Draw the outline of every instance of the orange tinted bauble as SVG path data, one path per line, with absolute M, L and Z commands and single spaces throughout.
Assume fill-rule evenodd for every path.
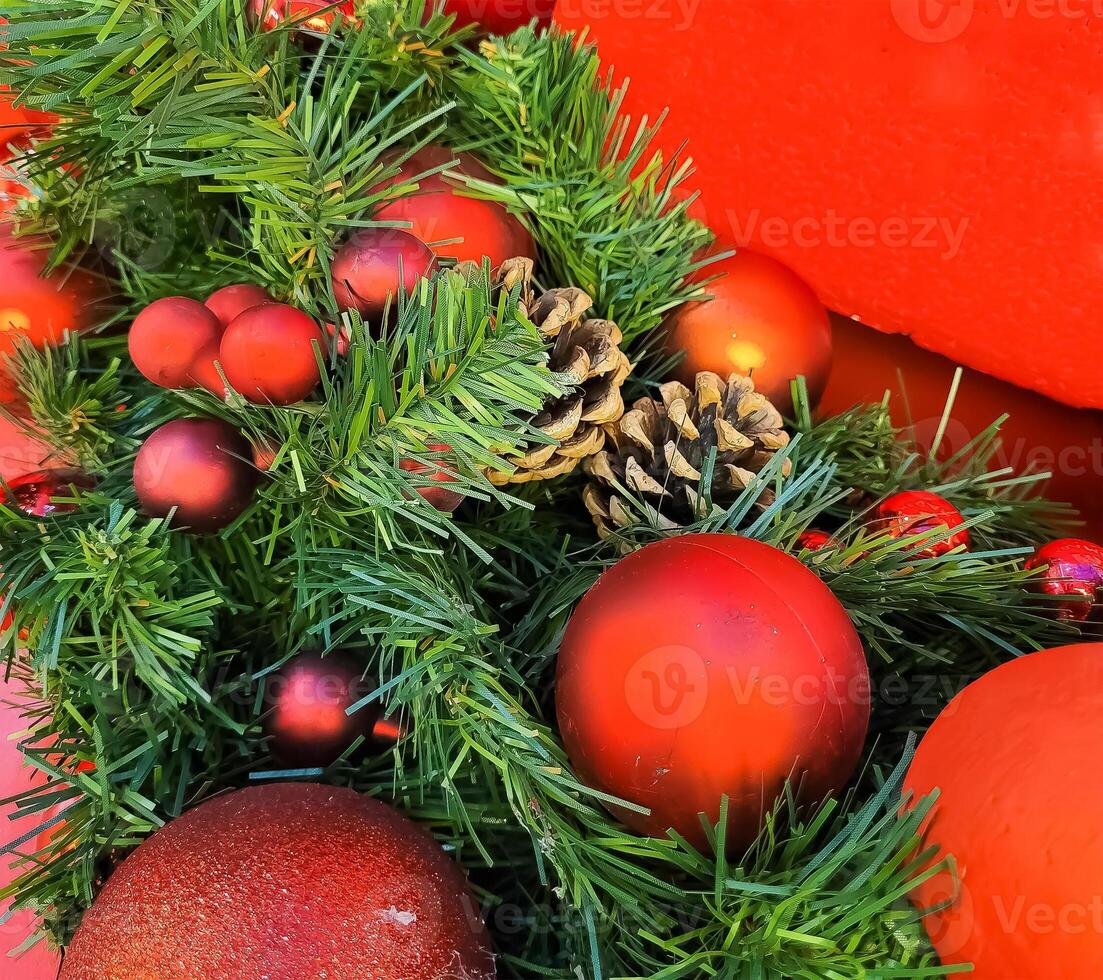
M 960 878 L 959 893 L 949 909 L 927 916 L 924 922 L 944 964 L 974 963 L 974 980 L 1082 980 L 1103 976 L 1103 778 L 1103 643 L 1068 646 L 1030 654 L 1001 666 L 972 683 L 947 706 L 920 742 L 905 785 L 919 797 L 940 789 L 925 838 L 955 856 Z M 918 886 L 912 899 L 925 909 L 954 896 L 954 884 L 946 873 Z
M 831 363 L 831 330 L 827 312 L 808 285 L 786 266 L 764 255 L 740 249 L 735 256 L 707 267 L 708 274 L 722 273 L 722 277 L 706 286 L 713 299 L 680 307 L 667 321 L 667 345 L 671 353 L 686 352 L 675 373 L 690 387 L 699 371 L 712 371 L 725 378 L 731 373 L 752 375 L 758 389 L 784 412 L 791 408 L 790 381 L 798 375 L 804 375 L 813 405 L 823 393 Z

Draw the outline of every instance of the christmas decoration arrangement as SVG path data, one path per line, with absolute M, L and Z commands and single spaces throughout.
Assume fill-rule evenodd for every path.
M 5 846 L 16 876 L 0 895 L 37 918 L 36 941 L 61 951 L 63 979 L 340 976 L 403 980 L 564 977 L 937 977 L 972 961 L 981 977 L 1027 961 L 1022 932 L 988 932 L 989 914 L 1047 845 L 1055 858 L 1029 879 L 1037 901 L 1080 901 L 1094 866 L 1090 793 L 1069 820 L 1054 813 L 1062 780 L 1090 786 L 1097 655 L 1091 644 L 1103 580 L 1103 551 L 1074 537 L 1075 514 L 1044 496 L 1045 474 L 1018 476 L 998 466 L 998 423 L 957 451 L 915 444 L 882 403 L 816 416 L 831 356 L 828 316 L 806 285 L 772 258 L 716 252 L 709 229 L 691 218 L 692 166 L 652 150 L 653 127 L 630 120 L 586 40 L 549 27 L 547 3 L 514 18 L 457 0 L 97 3 L 63 0 L 5 15 L 0 79 L 20 120 L 6 159 L 28 191 L 4 201 L 5 420 L 50 450 L 35 472 L 0 475 L 0 641 L 25 690 L 19 752 L 36 778 L 7 800 L 33 828 Z M 969 936 L 954 938 L 961 900 L 979 910 Z M 989 836 L 993 808 L 1003 814 L 999 850 Z M 1066 954 L 1034 948 L 1039 971 Z M 1081 770 L 1044 764 L 1076 754 Z M 1097 962 L 1087 939 L 1075 962 Z

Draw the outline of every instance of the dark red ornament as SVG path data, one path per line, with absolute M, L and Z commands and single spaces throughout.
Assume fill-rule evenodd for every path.
M 129 353 L 136 367 L 147 379 L 164 388 L 173 389 L 196 388 L 200 383 L 197 377 L 206 363 L 212 365 L 218 355 L 223 326 L 215 314 L 201 302 L 181 296 L 158 299 L 146 307 L 133 321 L 128 336 Z
M 484 924 L 463 873 L 429 834 L 392 807 L 349 789 L 304 783 L 284 783 L 243 789 L 211 798 L 154 833 L 115 869 L 83 919 L 64 958 L 60 980 L 104 980 L 108 979 L 193 980 L 199 978 L 294 980 L 325 977 L 355 980 L 442 980 L 447 977 L 492 980 L 496 971 Z
M 531 235 L 518 218 L 501 203 L 465 196 L 466 185 L 451 175 L 459 174 L 493 183 L 499 182 L 471 153 L 456 153 L 445 146 L 429 145 L 420 149 L 402 163 L 399 174 L 390 184 L 408 183 L 425 171 L 456 161 L 456 166 L 445 173 L 438 173 L 418 181 L 418 189 L 415 193 L 384 205 L 374 216 L 379 220 L 410 222 L 410 233 L 429 244 L 438 256 L 481 262 L 485 255 L 495 267 L 511 257 L 536 257 L 535 245 Z
M 357 231 L 336 251 L 331 268 L 332 286 L 335 299 L 342 310 L 357 310 L 364 319 L 377 322 L 381 319 L 389 296 L 393 304 L 399 287 L 409 295 L 422 277 L 428 275 L 434 264 L 434 253 L 422 240 L 405 231 L 389 228 L 369 228 Z
M 171 421 L 158 428 L 143 443 L 135 459 L 133 477 L 136 492 L 145 512 L 151 516 L 164 517 L 175 507 L 173 524 L 201 532 L 216 532 L 236 519 L 251 503 L 257 480 L 256 472 L 247 460 L 252 459 L 252 448 L 244 437 L 230 425 L 220 420 L 188 418 Z
M 316 322 L 304 313 L 290 306 L 275 303 L 253 307 L 238 315 L 226 329 L 221 341 L 220 362 L 230 384 L 249 401 L 260 404 L 290 405 L 306 398 L 320 382 L 320 372 L 315 347 L 324 355 L 326 348 L 325 336 Z
M 1046 595 L 1068 598 L 1055 605 L 1058 618 L 1076 621 L 1087 621 L 1093 610 L 1093 604 L 1103 600 L 1103 547 L 1082 539 L 1066 538 L 1056 540 L 1039 547 L 1025 565 L 1028 570 L 1045 569 L 1040 577 L 1034 581 L 1033 585 Z
M 550 25 L 557 0 L 445 0 L 444 13 L 456 15 L 455 27 L 476 24 L 486 33 L 507 34 L 536 20 L 538 28 L 545 28 Z
M 963 526 L 964 517 L 947 499 L 928 491 L 911 490 L 896 494 L 883 501 L 876 509 L 876 528 L 897 538 L 924 533 L 936 534 L 946 529 L 961 528 L 956 532 L 943 538 L 916 552 L 916 557 L 931 558 L 943 555 L 958 547 L 968 548 L 970 541 L 969 529 Z
M 754 838 L 789 777 L 800 784 L 800 799 L 813 803 L 844 788 L 860 757 L 870 714 L 869 676 L 861 642 L 844 608 L 818 577 L 792 556 L 754 540 L 727 534 L 687 534 L 648 545 L 624 558 L 603 574 L 579 604 L 566 629 L 558 660 L 556 707 L 565 748 L 579 775 L 595 788 L 650 809 L 650 815 L 616 809 L 624 822 L 639 833 L 660 837 L 671 827 L 700 847 L 707 843 L 697 813 L 718 820 L 722 794 L 729 796 L 729 846 L 736 852 Z
M 802 532 L 797 538 L 795 544 L 797 549 L 816 551 L 831 547 L 836 543 L 830 534 L 819 529 L 809 528 Z
M 71 468 L 59 468 L 28 473 L 7 481 L 8 493 L 6 503 L 13 505 L 30 516 L 39 517 L 68 513 L 76 510 L 78 505 L 73 502 L 61 502 L 55 498 L 71 498 L 79 496 L 81 491 L 91 491 L 95 486 L 95 480 L 88 474 L 80 470 Z
M 205 306 L 216 315 L 224 327 L 239 315 L 247 310 L 263 304 L 274 303 L 274 298 L 262 287 L 251 284 L 237 284 L 224 287 L 211 294 L 205 302 Z
M 347 710 L 369 695 L 376 687 L 375 682 L 364 678 L 364 669 L 353 657 L 339 650 L 323 656 L 317 653 L 300 654 L 265 678 L 265 715 L 263 727 L 272 755 L 285 765 L 310 768 L 330 766 L 360 736 L 378 748 L 393 743 L 391 723 L 377 730 L 382 717 L 382 705 L 377 702 L 366 704 L 350 714 Z
M 404 459 L 399 462 L 400 469 L 410 473 L 424 476 L 434 485 L 416 487 L 415 491 L 440 512 L 450 513 L 455 510 L 464 499 L 464 495 L 437 485 L 455 482 L 457 478 L 451 471 L 455 459 L 449 456 L 453 448 L 447 443 L 434 443 L 427 446 L 428 453 L 445 456 L 441 463 L 432 464 L 413 459 Z
M 317 33 L 330 33 L 341 19 L 353 19 L 355 12 L 354 0 L 258 0 L 249 0 L 249 12 L 251 20 L 263 31 L 271 31 L 294 22 L 298 28 Z

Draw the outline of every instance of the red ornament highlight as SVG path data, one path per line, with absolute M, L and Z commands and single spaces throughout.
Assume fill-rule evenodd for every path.
M 426 475 L 434 486 L 420 486 L 415 488 L 417 493 L 438 510 L 447 513 L 453 512 L 464 499 L 464 495 L 435 484 L 446 484 L 456 482 L 456 478 L 450 470 L 455 460 L 448 457 L 452 450 L 451 445 L 444 443 L 434 443 L 427 446 L 428 454 L 438 454 L 446 456 L 440 464 L 432 465 L 413 459 L 400 460 L 399 467 L 404 471 L 419 475 Z
M 79 505 L 74 502 L 62 502 L 57 498 L 76 498 L 83 491 L 92 491 L 95 487 L 95 481 L 88 473 L 70 467 L 31 472 L 6 481 L 8 490 L 6 503 L 15 507 L 32 517 L 43 517 L 75 511 Z
M 767 256 L 741 249 L 732 257 L 709 266 L 706 272 L 723 276 L 706 287 L 713 299 L 684 305 L 667 318 L 667 351 L 686 354 L 676 369 L 676 376 L 692 389 L 696 373 L 709 370 L 725 377 L 732 373 L 752 376 L 757 389 L 785 414 L 793 409 L 790 382 L 800 374 L 807 378 L 807 391 L 814 406 L 824 391 L 832 357 L 831 325 L 825 308 L 808 285 L 788 267 Z
M 79 927 L 62 965 L 61 980 L 150 977 L 159 980 L 192 980 L 197 977 L 296 980 L 311 977 L 435 980 L 450 976 L 490 980 L 496 975 L 488 937 L 463 873 L 430 835 L 390 806 L 348 789 L 301 783 L 246 788 L 210 799 L 151 835 L 113 872 Z
M 915 557 L 930 558 L 941 556 L 959 547 L 969 548 L 970 540 L 969 529 L 963 526 L 964 519 L 960 512 L 946 499 L 928 491 L 903 491 L 884 500 L 875 510 L 877 528 L 897 539 L 922 533 L 937 534 L 946 529 L 960 528 L 960 530 L 917 551 Z
M 218 352 L 224 326 L 208 307 L 190 298 L 175 296 L 156 300 L 144 309 L 133 321 L 128 336 L 129 353 L 136 367 L 150 381 L 164 388 L 173 389 L 195 388 L 208 379 Z
M 419 179 L 416 193 L 386 204 L 375 213 L 376 220 L 410 222 L 410 234 L 427 243 L 438 256 L 481 262 L 486 255 L 494 268 L 512 256 L 536 259 L 536 247 L 531 235 L 519 219 L 501 203 L 465 196 L 466 185 L 449 175 L 458 174 L 494 183 L 499 182 L 476 157 L 469 153 L 456 153 L 445 146 L 429 145 L 418 150 L 400 166 L 400 172 L 390 185 L 407 183 L 426 171 L 456 160 L 456 166 L 446 172 Z
M 227 423 L 214 419 L 189 418 L 171 421 L 155 430 L 143 443 L 135 458 L 133 476 L 135 490 L 145 513 L 155 517 L 165 517 L 175 508 L 173 524 L 199 532 L 216 532 L 236 519 L 251 503 L 257 480 L 256 471 L 245 461 L 252 458 L 252 449 L 243 436 Z
M 800 783 L 802 800 L 815 803 L 843 788 L 860 758 L 870 714 L 869 674 L 860 640 L 844 608 L 818 577 L 790 555 L 753 540 L 725 534 L 689 534 L 652 544 L 624 558 L 604 574 L 581 601 L 568 624 L 559 655 L 556 700 L 560 729 L 569 758 L 588 785 L 651 809 L 650 816 L 619 809 L 614 812 L 641 835 L 661 836 L 672 827 L 699 847 L 708 843 L 697 813 L 716 823 L 722 794 L 729 795 L 729 846 L 735 852 L 752 841 L 787 780 Z
M 1041 578 L 1033 583 L 1043 594 L 1068 598 L 1056 605 L 1057 617 L 1080 622 L 1087 620 L 1092 614 L 1093 604 L 1103 599 L 1103 547 L 1082 539 L 1064 538 L 1040 546 L 1024 566 L 1029 570 L 1044 568 Z
M 420 239 L 405 231 L 387 228 L 368 228 L 356 232 L 336 251 L 331 268 L 331 283 L 334 296 L 341 310 L 357 310 L 365 320 L 380 322 L 389 297 L 393 306 L 398 288 L 408 294 L 414 291 L 419 280 L 430 273 L 435 260 L 432 250 Z
M 1098 749 L 1103 740 L 1103 643 L 1086 643 L 1032 653 L 1000 666 L 966 687 L 941 713 L 919 744 L 904 787 L 917 798 L 940 791 L 926 827 L 926 842 L 955 857 L 960 887 L 944 872 L 917 886 L 911 898 L 923 910 L 950 900 L 950 907 L 926 916 L 924 923 L 944 966 L 972 963 L 974 980 L 1008 980 L 1012 978 L 1083 978 L 1103 976 L 1103 931 L 1098 927 L 1103 869 L 1103 763 Z
M 208 297 L 204 304 L 220 321 L 225 328 L 230 322 L 242 313 L 257 306 L 275 302 L 274 298 L 262 287 L 252 284 L 235 284 L 218 289 Z
M 236 391 L 252 402 L 260 404 L 289 405 L 305 399 L 318 384 L 321 378 L 315 347 L 324 355 L 326 348 L 325 337 L 319 325 L 305 313 L 287 305 L 267 304 L 249 309 L 237 316 L 226 329 L 222 338 L 219 358 L 227 379 Z

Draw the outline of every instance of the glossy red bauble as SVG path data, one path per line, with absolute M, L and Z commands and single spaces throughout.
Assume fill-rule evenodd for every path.
M 257 306 L 275 302 L 272 296 L 262 287 L 251 284 L 236 284 L 220 288 L 210 295 L 204 305 L 216 315 L 224 327 L 243 312 Z
M 251 21 L 266 32 L 294 23 L 301 29 L 318 33 L 330 33 L 341 18 L 352 19 L 355 13 L 354 0 L 249 0 L 249 13 Z
M 1053 541 L 1039 547 L 1024 566 L 1031 570 L 1044 568 L 1041 577 L 1033 583 L 1043 594 L 1067 598 L 1055 606 L 1059 618 L 1080 621 L 1087 620 L 1092 612 L 1093 604 L 1103 598 L 1103 547 L 1092 542 L 1080 539 L 1067 538 Z
M 237 316 L 225 330 L 220 347 L 220 363 L 232 387 L 250 401 L 261 404 L 289 405 L 306 398 L 318 384 L 321 376 L 316 351 L 324 355 L 326 349 L 325 336 L 316 322 L 304 313 L 290 306 L 279 304 L 268 304 L 251 308 Z
M 485 928 L 461 870 L 426 832 L 390 806 L 348 789 L 301 783 L 246 788 L 210 799 L 154 833 L 114 871 L 81 923 L 66 954 L 60 980 L 194 980 L 198 978 L 293 980 L 327 977 L 344 980 L 442 980 L 447 977 L 492 980 L 495 970 Z
M 416 492 L 439 511 L 450 513 L 455 510 L 464 499 L 463 495 L 440 485 L 456 482 L 456 477 L 449 471 L 454 464 L 454 458 L 450 457 L 452 447 L 444 443 L 434 443 L 427 446 L 429 455 L 440 455 L 444 458 L 436 465 L 412 459 L 404 459 L 398 464 L 403 471 L 425 476 L 434 485 L 416 487 Z
M 472 178 L 497 183 L 496 179 L 472 154 L 455 152 L 443 146 L 429 145 L 420 149 L 401 165 L 400 174 L 391 183 L 406 183 L 428 170 L 456 161 L 456 166 L 447 171 L 418 180 L 418 192 L 384 205 L 374 216 L 379 220 L 409 222 L 412 234 L 429 245 L 438 256 L 480 262 L 485 255 L 495 268 L 511 257 L 536 258 L 535 245 L 531 235 L 519 219 L 500 203 L 464 196 L 465 184 L 448 175 L 462 174 Z
M 566 629 L 558 660 L 556 706 L 564 746 L 580 777 L 599 790 L 650 809 L 650 816 L 622 809 L 617 814 L 638 833 L 661 837 L 671 827 L 701 847 L 707 841 L 697 814 L 717 822 L 722 794 L 729 797 L 729 846 L 735 851 L 752 841 L 788 779 L 800 784 L 800 799 L 814 803 L 842 789 L 860 759 L 870 711 L 869 675 L 860 640 L 844 608 L 818 577 L 790 555 L 753 540 L 726 534 L 688 534 L 652 544 L 623 558 L 600 578 L 579 604 Z
M 507 34 L 536 20 L 538 27 L 545 28 L 550 25 L 557 0 L 445 0 L 444 12 L 456 16 L 455 26 L 477 25 L 486 33 Z
M 89 491 L 95 488 L 95 480 L 88 474 L 80 470 L 71 468 L 58 468 L 27 473 L 7 481 L 8 490 L 6 503 L 19 509 L 29 516 L 38 517 L 71 512 L 77 509 L 77 503 L 69 502 L 69 498 L 79 497 L 81 491 Z M 56 498 L 66 498 L 62 502 Z
M 201 302 L 181 296 L 174 296 L 156 300 L 139 313 L 131 325 L 128 338 L 130 356 L 138 370 L 151 382 L 167 389 L 196 388 L 205 376 L 203 369 L 217 358 L 223 327 L 217 316 Z
M 955 857 L 954 876 L 944 871 L 917 886 L 912 897 L 921 910 L 950 904 L 923 920 L 944 967 L 972 962 L 974 971 L 961 975 L 981 980 L 1083 980 L 1103 976 L 1103 836 L 1099 832 L 1103 814 L 1103 644 L 1091 642 L 1031 653 L 996 668 L 960 692 L 934 721 L 917 748 L 904 787 L 918 798 L 940 792 L 925 826 L 925 842 Z
M 390 296 L 393 305 L 399 288 L 409 295 L 422 277 L 428 275 L 434 264 L 434 253 L 422 240 L 405 231 L 387 228 L 369 228 L 357 231 L 336 251 L 331 268 L 331 278 L 334 297 L 342 310 L 357 310 L 365 320 L 379 323 Z
M 726 378 L 731 372 L 751 376 L 757 389 L 785 414 L 792 409 L 790 382 L 799 375 L 806 377 L 809 396 L 814 406 L 825 389 L 832 353 L 831 325 L 826 310 L 808 285 L 786 266 L 767 256 L 741 249 L 735 256 L 706 267 L 709 274 L 722 273 L 722 277 L 706 286 L 712 300 L 687 304 L 675 311 L 666 322 L 668 351 L 672 354 L 684 351 L 685 356 L 676 369 L 677 376 L 692 389 L 695 376 L 699 371 L 712 371 Z
M 795 543 L 796 548 L 812 551 L 818 551 L 833 546 L 835 542 L 829 533 L 815 528 L 809 528 L 799 534 Z
M 875 525 L 877 529 L 898 538 L 924 533 L 940 534 L 946 529 L 960 528 L 954 533 L 946 536 L 917 551 L 916 557 L 931 558 L 945 554 L 958 547 L 968 547 L 970 542 L 969 529 L 963 526 L 964 519 L 960 512 L 946 499 L 930 491 L 902 491 L 881 502 L 876 509 Z
M 257 479 L 256 472 L 248 462 L 252 455 L 251 447 L 241 434 L 227 423 L 214 419 L 189 418 L 171 421 L 155 430 L 143 443 L 135 458 L 133 474 L 134 486 L 143 509 L 150 516 L 163 517 L 175 508 L 173 524 L 201 532 L 217 531 L 237 518 L 251 503 Z

